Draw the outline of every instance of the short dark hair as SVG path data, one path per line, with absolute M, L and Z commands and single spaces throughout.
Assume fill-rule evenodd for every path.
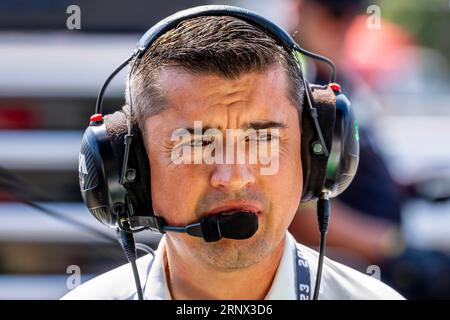
M 137 61 L 130 80 L 134 117 L 143 134 L 145 119 L 162 111 L 165 106 L 164 96 L 159 89 L 159 77 L 161 69 L 165 67 L 177 67 L 195 74 L 213 74 L 232 79 L 238 78 L 241 74 L 254 71 L 261 72 L 276 64 L 280 65 L 287 71 L 288 85 L 288 97 L 301 113 L 304 90 L 302 75 L 299 67 L 293 55 L 285 50 L 276 40 L 258 28 L 240 19 L 228 16 L 207 16 L 189 19 L 182 22 L 175 28 L 160 36 L 151 46 L 141 59 Z

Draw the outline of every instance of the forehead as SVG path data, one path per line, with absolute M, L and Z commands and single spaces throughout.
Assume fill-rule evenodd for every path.
M 165 98 L 166 104 L 163 112 L 155 117 L 165 120 L 168 126 L 171 122 L 180 126 L 186 126 L 188 121 L 205 121 L 209 126 L 226 127 L 238 126 L 247 121 L 260 120 L 287 121 L 297 110 L 292 104 L 288 96 L 288 84 L 286 71 L 278 64 L 262 72 L 251 72 L 243 74 L 237 78 L 232 79 L 212 74 L 194 74 L 178 68 L 162 68 L 160 75 L 160 90 Z

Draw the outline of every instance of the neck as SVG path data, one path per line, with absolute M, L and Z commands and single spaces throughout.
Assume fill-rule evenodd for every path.
M 171 240 L 167 238 L 165 249 L 164 260 L 165 268 L 169 289 L 174 300 L 184 300 L 188 299 L 199 300 L 263 300 L 270 289 L 283 253 L 285 244 L 285 238 L 283 238 L 272 253 L 259 262 L 247 268 L 241 268 L 234 271 L 226 271 L 218 270 L 212 266 L 201 262 L 199 259 L 188 255 L 182 255 L 175 249 Z

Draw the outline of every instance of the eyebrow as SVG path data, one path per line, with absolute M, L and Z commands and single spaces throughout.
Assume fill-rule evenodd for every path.
M 251 129 L 255 130 L 270 129 L 279 128 L 284 129 L 288 127 L 283 123 L 274 121 L 254 121 L 252 122 L 248 122 L 244 123 L 243 128 L 244 130 Z M 212 129 L 216 129 L 220 130 L 223 128 L 219 127 L 215 128 L 208 126 L 203 126 L 202 129 L 202 134 L 204 134 L 206 130 Z M 192 135 L 196 134 L 194 128 L 190 127 L 188 128 L 183 128 L 186 130 Z
M 183 128 L 186 130 L 192 135 L 194 135 L 196 133 L 194 129 L 195 128 L 190 127 L 188 128 Z M 204 132 L 210 129 L 212 129 L 212 127 L 208 126 L 202 126 L 202 134 L 206 133 Z
M 257 130 L 266 129 L 279 128 L 284 129 L 287 127 L 284 123 L 273 121 L 256 121 L 252 122 L 246 123 L 244 125 L 244 129 L 252 129 Z

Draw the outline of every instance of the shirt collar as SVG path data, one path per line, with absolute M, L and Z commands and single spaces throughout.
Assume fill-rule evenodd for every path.
M 166 274 L 165 269 L 164 257 L 165 253 L 165 236 L 163 236 L 160 241 L 157 250 L 155 250 L 155 256 L 153 260 L 153 263 L 148 274 L 144 289 L 144 300 L 172 300 L 172 298 L 168 286 Z
M 276 273 L 271 287 L 265 299 L 268 300 L 296 300 L 295 283 L 295 257 L 294 252 L 296 249 L 296 242 L 290 233 L 286 231 L 284 250 Z M 150 300 L 171 300 L 172 298 L 168 286 L 164 263 L 165 245 L 165 237 L 163 236 L 155 252 L 155 256 L 146 281 L 145 280 L 144 294 L 144 298 Z
M 280 261 L 279 265 L 270 289 L 266 296 L 265 300 L 296 300 L 295 282 L 295 258 L 294 253 L 296 249 L 295 244 L 295 240 L 289 232 L 286 232 L 285 239 L 284 238 L 285 244 L 283 254 Z

